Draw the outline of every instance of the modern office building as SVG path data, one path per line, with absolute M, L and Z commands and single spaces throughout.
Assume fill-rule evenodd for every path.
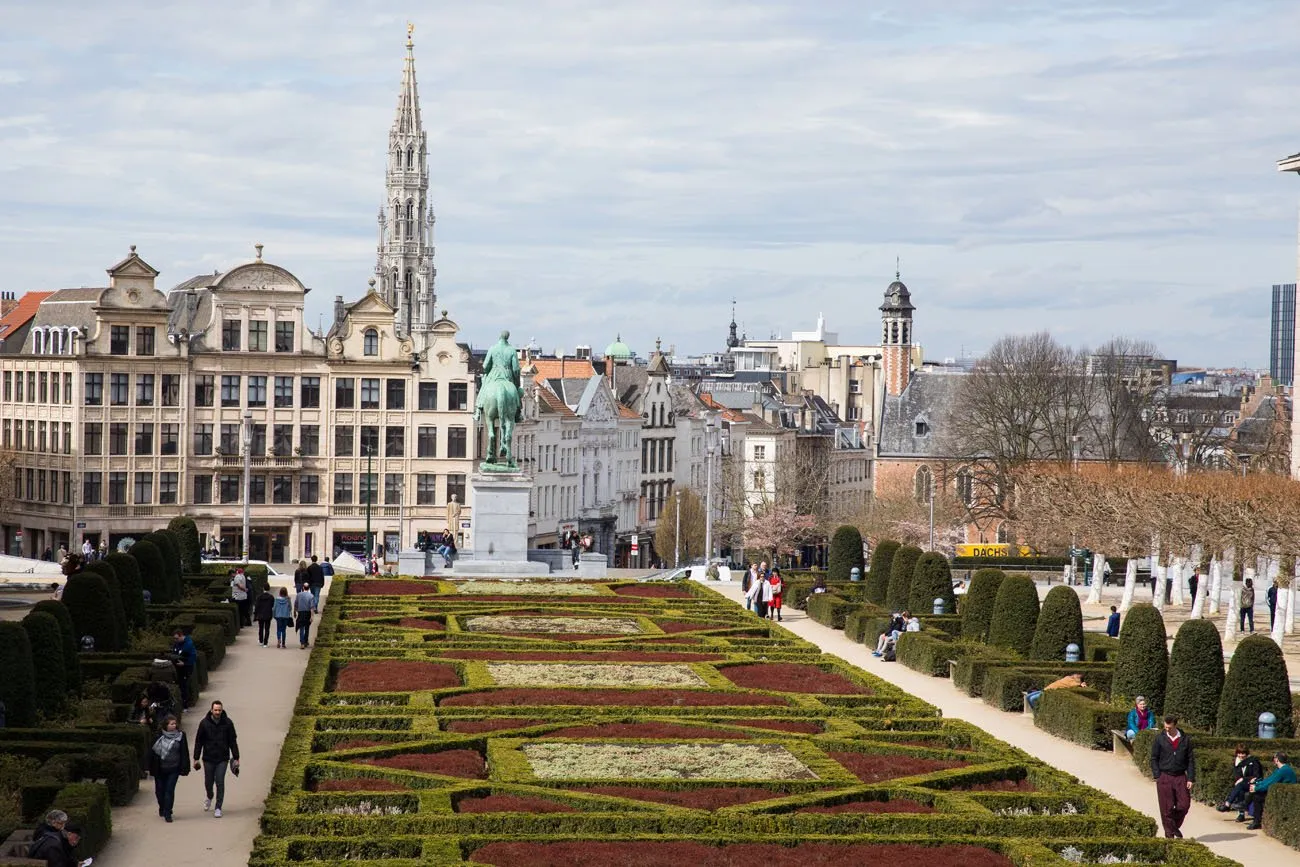
M 1296 283 L 1273 284 L 1272 296 L 1270 342 L 1270 375 L 1274 383 L 1286 386 L 1293 385 L 1295 357 L 1296 303 Z

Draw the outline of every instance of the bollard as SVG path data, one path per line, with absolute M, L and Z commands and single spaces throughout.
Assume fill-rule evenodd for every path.
M 1276 739 L 1276 716 L 1272 713 L 1267 711 L 1260 714 L 1258 718 L 1257 737 L 1260 739 Z
M 94 652 L 95 648 L 95 640 L 93 636 L 89 635 L 83 635 L 80 641 L 80 650 L 83 652 Z
M 1080 646 L 1076 643 L 1069 643 L 1065 650 L 1065 661 L 1067 662 L 1076 663 L 1080 661 L 1081 653 Z
M 946 610 L 945 602 L 942 597 L 937 597 L 933 600 L 932 607 L 932 613 L 935 615 L 944 615 Z
M 861 569 L 855 566 L 851 568 L 850 575 L 850 581 L 856 582 L 861 580 Z

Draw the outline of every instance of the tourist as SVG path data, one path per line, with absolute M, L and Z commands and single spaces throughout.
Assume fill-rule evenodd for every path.
M 1247 578 L 1244 582 L 1244 587 L 1240 590 L 1239 601 L 1239 631 L 1244 632 L 1247 619 L 1250 623 L 1250 632 L 1254 634 L 1254 615 L 1255 593 L 1252 579 Z
M 1138 695 L 1134 701 L 1134 706 L 1128 713 L 1126 724 L 1126 739 L 1130 742 L 1134 740 L 1138 732 L 1145 730 L 1157 728 L 1155 711 L 1149 707 L 1146 697 Z
M 1190 737 L 1178 728 L 1179 717 L 1169 713 L 1164 719 L 1164 729 L 1153 741 L 1150 756 L 1150 768 L 1156 783 L 1159 808 L 1162 825 L 1167 838 L 1182 838 L 1181 826 L 1190 807 L 1190 793 L 1196 779 L 1196 764 Z
M 742 578 L 741 585 L 742 594 L 745 601 L 745 606 L 747 610 L 752 610 L 752 601 L 750 597 L 749 592 L 757 579 L 757 568 L 756 564 L 750 563 Z
M 308 585 L 303 583 L 294 601 L 294 608 L 296 619 L 295 625 L 297 629 L 301 648 L 305 649 L 309 647 L 309 632 L 315 600 Z
M 1117 610 L 1116 606 L 1111 606 L 1106 628 L 1106 635 L 1113 638 L 1118 638 L 1120 630 L 1121 617 Z
M 106 557 L 109 551 L 107 539 L 102 539 L 99 545 L 97 559 L 102 560 Z
M 904 612 L 903 617 L 905 624 L 904 631 L 909 632 L 920 632 L 922 627 L 918 617 L 907 612 Z
M 314 614 L 319 612 L 321 594 L 325 580 L 324 574 L 316 556 L 312 554 L 307 569 L 307 583 L 314 600 L 312 610 Z
M 42 823 L 33 831 L 31 844 L 26 858 L 37 861 L 44 861 L 47 867 L 74 867 L 78 864 L 74 852 L 79 843 L 82 829 L 79 825 L 69 822 L 69 817 L 65 812 L 56 809 L 47 812 Z
M 1200 579 L 1199 567 L 1196 567 L 1188 579 L 1188 585 L 1190 601 L 1194 603 L 1197 595 Z
M 781 622 L 782 595 L 784 587 L 779 569 L 773 569 L 769 580 L 770 590 L 770 596 L 768 612 L 769 618 Z
M 324 560 L 319 564 L 324 578 L 329 579 L 334 576 L 334 568 L 329 560 Z
M 62 565 L 66 560 L 68 556 L 68 550 L 65 545 L 61 544 L 58 549 L 56 562 Z
M 239 770 L 239 752 L 235 727 L 226 714 L 221 701 L 213 701 L 208 714 L 200 721 L 196 734 L 193 757 L 195 771 L 203 766 L 205 791 L 204 812 L 212 808 L 215 788 L 215 818 L 221 818 L 225 787 L 225 777 L 227 766 L 237 777 Z
M 253 616 L 258 625 L 258 640 L 260 645 L 264 647 L 269 646 L 270 626 L 273 615 L 275 596 L 269 591 L 269 585 L 264 585 L 262 590 L 258 595 L 254 603 Z
M 155 780 L 155 794 L 160 815 L 167 822 L 172 822 L 175 791 L 179 777 L 189 773 L 190 752 L 187 737 L 180 727 L 176 716 L 170 714 L 163 718 L 160 731 L 151 748 L 149 759 L 149 769 Z
M 183 706 L 188 707 L 192 706 L 190 683 L 197 661 L 197 649 L 192 638 L 184 632 L 181 628 L 177 627 L 173 633 L 173 642 L 172 653 L 178 656 L 179 660 L 176 664 L 177 672 L 177 678 L 180 688 Z
M 891 618 L 886 630 L 879 635 L 876 648 L 873 652 L 873 656 L 882 657 L 888 648 L 906 628 L 906 618 L 902 614 L 894 613 Z
M 242 567 L 237 567 L 231 574 L 230 580 L 231 592 L 231 597 L 239 612 L 239 618 L 241 626 L 252 626 L 248 579 Z
M 91 560 L 94 548 L 89 539 L 84 539 L 82 547 L 82 552 L 83 560 L 87 562 Z
M 296 594 L 297 589 L 307 583 L 307 568 L 308 564 L 306 558 L 298 561 L 294 572 L 293 581 L 293 586 Z
M 154 710 L 149 694 L 146 690 L 140 694 L 128 713 L 128 723 L 146 726 L 152 729 L 155 723 Z
M 760 577 L 753 582 L 746 594 L 747 608 L 749 608 L 757 615 L 761 618 L 765 618 L 767 613 L 766 606 L 766 601 L 764 598 L 764 587 L 770 588 L 770 584 L 766 580 L 762 578 L 760 572 Z
M 281 587 L 278 596 L 274 599 L 272 615 L 276 622 L 277 648 L 282 649 L 286 647 L 287 630 L 293 621 L 293 612 L 292 601 L 289 597 L 287 588 Z
M 1278 586 L 1275 578 L 1266 592 L 1266 601 L 1269 611 L 1269 622 L 1270 630 L 1274 628 L 1276 613 Z
M 1297 784 L 1297 774 L 1289 763 L 1289 759 L 1286 753 L 1279 751 L 1273 755 L 1274 769 L 1270 775 L 1250 785 L 1250 790 L 1253 794 L 1251 801 L 1253 815 L 1252 822 L 1247 826 L 1247 830 L 1257 830 L 1261 829 L 1267 793 L 1272 786 L 1278 784 Z
M 1032 711 L 1036 711 L 1044 691 L 1056 689 L 1087 687 L 1082 674 L 1074 673 L 1060 678 L 1048 684 L 1041 689 L 1029 691 L 1026 695 L 1026 701 Z
M 1237 821 L 1244 822 L 1246 809 L 1250 800 L 1250 785 L 1263 777 L 1263 768 L 1259 759 L 1251 755 L 1248 746 L 1239 743 L 1234 749 L 1233 785 L 1222 803 L 1216 806 L 1217 812 L 1226 812 L 1232 809 L 1238 809 Z

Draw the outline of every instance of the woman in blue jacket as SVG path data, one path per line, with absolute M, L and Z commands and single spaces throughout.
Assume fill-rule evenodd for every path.
M 1129 741 L 1133 741 L 1139 731 L 1157 728 L 1156 714 L 1149 706 L 1147 700 L 1144 696 L 1137 696 L 1133 708 L 1129 711 L 1126 724 L 1126 736 Z

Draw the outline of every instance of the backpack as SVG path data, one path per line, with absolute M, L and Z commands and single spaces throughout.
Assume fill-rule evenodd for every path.
M 892 640 L 887 643 L 882 656 L 882 661 L 887 662 L 896 662 L 896 642 Z

